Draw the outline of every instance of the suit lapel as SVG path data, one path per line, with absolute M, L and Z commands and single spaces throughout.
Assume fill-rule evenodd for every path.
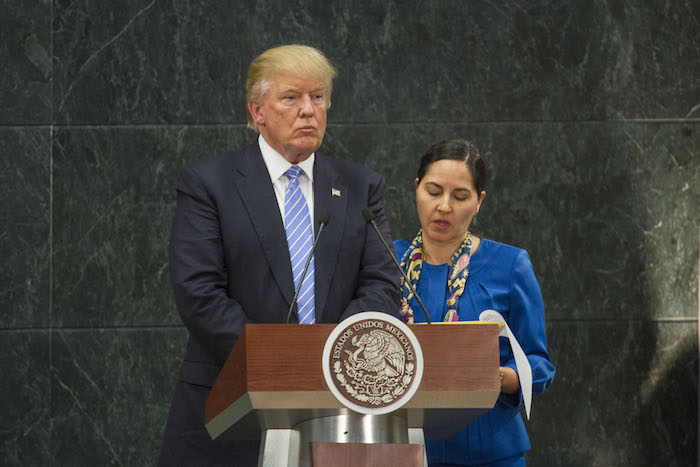
M 257 143 L 245 149 L 240 155 L 241 159 L 235 170 L 236 180 L 235 184 L 255 229 L 274 277 L 288 304 L 291 304 L 294 293 L 293 279 L 291 272 L 291 266 L 284 227 L 269 173 L 263 159 Z
M 315 306 L 316 322 L 321 323 L 323 314 L 339 253 L 345 224 L 347 192 L 346 188 L 339 176 L 324 157 L 316 153 L 314 165 L 314 230 L 317 231 L 320 215 L 327 210 L 330 216 L 329 224 L 324 229 L 318 242 L 315 253 Z

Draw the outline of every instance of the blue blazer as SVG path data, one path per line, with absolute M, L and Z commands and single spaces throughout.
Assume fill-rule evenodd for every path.
M 189 333 L 187 348 L 178 378 L 179 382 L 210 388 L 246 323 L 284 323 L 294 294 L 294 287 L 284 225 L 267 168 L 257 143 L 240 151 L 221 154 L 195 162 L 182 169 L 177 184 L 177 200 L 169 248 L 171 281 L 178 311 Z M 328 158 L 316 152 L 313 181 L 315 232 L 318 228 L 319 216 L 325 211 L 330 212 L 330 221 L 321 234 L 315 253 L 315 310 L 317 323 L 336 323 L 351 315 L 362 311 L 373 310 L 394 314 L 399 302 L 398 282 L 399 274 L 381 243 L 362 215 L 363 208 L 371 209 L 386 240 L 390 242 L 390 232 L 384 209 L 384 179 L 379 174 L 352 162 Z M 193 392 L 180 396 L 176 393 L 167 427 L 165 444 L 172 440 L 171 419 L 205 402 L 200 394 L 192 403 Z
M 481 312 L 488 309 L 496 310 L 503 316 L 526 354 L 531 366 L 533 375 L 533 394 L 541 394 L 553 380 L 555 370 L 549 359 L 544 324 L 544 306 L 542 296 L 528 254 L 524 250 L 482 238 L 480 246 L 471 257 L 466 288 L 459 300 L 458 313 L 460 321 L 477 321 Z M 484 464 L 523 453 L 531 447 L 519 409 L 522 401 L 522 394 L 508 395 L 501 393 L 494 408 L 446 440 L 426 440 L 428 462 L 452 465 Z M 417 291 L 429 312 L 433 321 L 443 321 L 446 311 L 448 265 L 432 265 L 424 263 Z M 508 366 L 517 371 L 512 350 L 506 337 L 500 337 L 500 366 Z M 410 245 L 410 240 L 393 242 L 397 256 L 400 260 Z M 415 322 L 427 321 L 415 297 L 410 304 L 414 312 Z

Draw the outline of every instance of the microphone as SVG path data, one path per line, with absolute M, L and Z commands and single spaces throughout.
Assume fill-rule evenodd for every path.
M 401 267 L 395 256 L 393 249 L 389 247 L 380 232 L 375 221 L 375 216 L 369 208 L 366 208 L 361 212 L 366 221 L 372 225 L 375 231 L 403 277 L 405 282 L 418 301 L 425 315 L 428 324 L 432 324 L 432 322 L 426 308 L 421 299 L 413 287 L 406 274 Z
M 311 249 L 297 287 L 287 315 L 286 324 L 288 324 L 299 294 L 312 258 L 321 233 L 325 226 L 329 225 L 330 218 L 330 214 L 328 211 L 324 211 L 319 217 L 319 227 Z

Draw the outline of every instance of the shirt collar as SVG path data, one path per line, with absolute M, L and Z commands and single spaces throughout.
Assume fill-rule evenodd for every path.
M 293 165 L 266 142 L 262 135 L 260 135 L 258 141 L 262 156 L 270 175 L 272 182 L 274 183 Z M 313 181 L 313 168 L 315 157 L 315 153 L 313 153 L 307 159 L 296 165 L 304 171 L 304 173 L 312 183 Z

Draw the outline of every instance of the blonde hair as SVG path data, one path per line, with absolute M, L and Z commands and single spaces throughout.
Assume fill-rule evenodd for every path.
M 258 132 L 258 128 L 250 113 L 247 103 L 252 100 L 259 102 L 263 97 L 272 84 L 270 80 L 272 74 L 280 72 L 287 72 L 299 76 L 323 80 L 326 94 L 326 108 L 330 108 L 331 102 L 332 82 L 338 73 L 322 52 L 312 47 L 302 45 L 292 44 L 275 47 L 267 50 L 254 59 L 248 69 L 246 85 L 246 113 L 248 127 Z

